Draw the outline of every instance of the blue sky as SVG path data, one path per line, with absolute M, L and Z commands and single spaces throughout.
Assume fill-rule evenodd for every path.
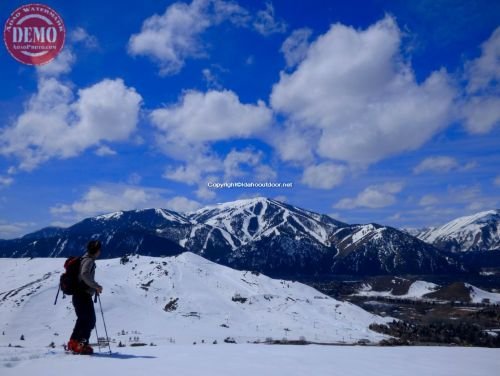
M 0 50 L 0 238 L 11 238 L 48 225 L 68 225 L 86 217 L 109 211 L 160 206 L 186 212 L 205 205 L 259 195 L 278 199 L 352 223 L 376 222 L 398 227 L 416 227 L 440 224 L 457 217 L 500 207 L 500 63 L 500 3 L 489 1 L 293 1 L 248 1 L 198 0 L 190 2 L 150 1 L 137 2 L 45 1 L 63 17 L 67 32 L 66 47 L 56 60 L 38 69 L 14 61 L 3 46 Z M 209 188 L 208 182 L 293 182 L 293 188 Z M 0 4 L 2 22 L 23 2 L 11 1 Z

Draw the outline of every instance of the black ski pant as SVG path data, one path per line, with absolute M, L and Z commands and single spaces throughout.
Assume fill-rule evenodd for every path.
M 76 323 L 72 334 L 70 339 L 74 339 L 78 341 L 86 341 L 88 344 L 92 329 L 95 327 L 96 319 L 94 307 L 94 304 L 92 300 L 92 296 L 86 292 L 78 292 L 72 296 L 72 300 L 75 310 L 77 317 Z

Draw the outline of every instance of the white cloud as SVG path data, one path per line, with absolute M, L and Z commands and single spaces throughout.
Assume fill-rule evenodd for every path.
M 354 198 L 344 198 L 334 205 L 334 208 L 343 209 L 351 209 L 359 207 L 374 208 L 380 208 L 389 206 L 395 203 L 396 199 L 395 195 L 403 189 L 403 184 L 398 182 L 394 183 L 387 183 L 380 185 L 369 186 L 361 192 Z
M 455 158 L 450 157 L 446 156 L 437 156 L 435 157 L 429 157 L 425 159 L 416 166 L 413 170 L 414 174 L 418 174 L 429 171 L 441 173 L 450 171 L 459 168 L 459 165 Z
M 141 55 L 150 57 L 160 65 L 160 74 L 165 75 L 175 74 L 181 70 L 187 58 L 198 58 L 205 55 L 205 47 L 199 37 L 205 30 L 226 20 L 238 25 L 244 22 L 245 18 L 248 17 L 247 11 L 235 3 L 218 0 L 194 0 L 189 4 L 177 2 L 167 7 L 163 15 L 156 14 L 144 20 L 140 33 L 131 36 L 128 45 L 128 50 L 131 55 L 136 56 Z
M 187 91 L 178 104 L 152 111 L 150 117 L 153 124 L 162 132 L 164 137 L 163 141 L 181 145 L 201 143 L 210 141 L 225 140 L 233 138 L 246 138 L 263 131 L 271 124 L 272 113 L 261 100 L 256 105 L 250 104 L 242 104 L 236 94 L 230 90 L 218 91 L 211 90 L 205 93 L 194 91 Z
M 228 180 L 246 175 L 246 173 L 240 168 L 242 165 L 253 166 L 258 165 L 261 159 L 262 155 L 258 153 L 254 153 L 250 150 L 245 150 L 239 151 L 233 149 L 228 153 L 223 162 L 224 168 L 224 179 Z
M 500 175 L 498 175 L 494 180 L 494 185 L 499 186 L 500 186 Z
M 287 28 L 286 22 L 280 20 L 276 20 L 275 16 L 274 7 L 271 2 L 267 2 L 264 10 L 258 11 L 255 19 L 253 23 L 254 28 L 262 35 L 267 36 L 276 33 L 284 33 Z
M 436 196 L 432 195 L 428 194 L 430 195 L 425 195 L 420 199 L 419 204 L 421 206 L 431 206 L 439 203 L 439 199 Z
M 202 171 L 194 165 L 183 165 L 173 169 L 172 168 L 168 168 L 163 175 L 164 178 L 190 185 L 197 183 L 200 180 Z
M 216 196 L 216 194 L 215 190 L 209 188 L 208 186 L 208 182 L 216 182 L 218 181 L 217 177 L 213 176 L 207 176 L 204 180 L 204 181 L 199 184 L 198 188 L 195 192 L 196 195 L 199 199 L 207 201 L 213 200 Z
M 286 39 L 281 48 L 281 51 L 284 55 L 287 67 L 293 67 L 300 63 L 306 57 L 309 44 L 309 39 L 312 34 L 312 30 L 308 28 L 301 28 L 303 29 L 298 29 L 292 32 L 292 34 Z
M 98 147 L 98 148 L 95 152 L 96 155 L 101 156 L 110 156 L 118 154 L 116 152 L 108 146 L 104 145 L 102 145 Z
M 162 189 L 124 185 L 110 184 L 112 185 L 96 186 L 90 187 L 81 198 L 74 202 L 69 204 L 58 204 L 50 208 L 51 214 L 58 217 L 62 220 L 72 219 L 77 220 L 99 214 L 125 210 L 129 210 L 149 208 L 156 208 L 165 207 L 168 201 L 164 196 L 166 191 Z
M 75 101 L 71 87 L 53 78 L 40 77 L 38 83 L 38 91 L 31 98 L 26 105 L 24 113 L 19 116 L 12 125 L 6 127 L 0 131 L 0 154 L 7 156 L 15 156 L 20 159 L 19 170 L 31 170 L 43 162 L 51 158 L 67 158 L 76 156 L 91 146 L 98 145 L 103 141 L 124 141 L 133 133 L 137 126 L 139 109 L 142 99 L 135 89 L 127 87 L 121 79 L 110 80 L 106 79 L 92 86 L 78 91 L 78 97 Z
M 274 181 L 277 177 L 277 173 L 273 168 L 268 165 L 262 164 L 258 164 L 254 169 L 253 174 L 254 172 L 253 178 L 257 181 Z
M 41 76 L 49 77 L 52 76 L 56 77 L 57 76 L 71 72 L 72 67 L 76 60 L 76 57 L 72 51 L 70 47 L 66 47 L 63 51 L 59 53 L 55 59 L 48 63 L 37 67 L 36 68 L 37 73 Z
M 0 220 L 0 239 L 11 239 L 19 237 L 28 233 L 36 228 L 36 223 L 30 222 L 13 222 L 2 220 Z
M 311 147 L 316 144 L 320 135 L 318 131 L 313 129 L 307 129 L 301 128 L 290 123 L 283 127 L 274 126 L 271 130 L 264 135 L 264 139 L 277 150 L 281 159 L 285 161 L 291 161 L 304 164 L 310 163 L 314 161 L 314 155 Z
M 221 90 L 222 86 L 219 82 L 217 76 L 210 69 L 206 68 L 202 70 L 202 74 L 208 88 L 213 89 Z
M 166 208 L 173 210 L 177 212 L 190 212 L 195 210 L 201 207 L 200 203 L 194 200 L 191 200 L 185 197 L 180 196 L 176 196 L 166 202 Z
M 14 180 L 13 178 L 8 176 L 4 176 L 0 175 L 0 187 L 3 186 L 8 186 L 12 184 Z
M 280 81 L 274 85 L 270 100 L 274 110 L 285 115 L 300 139 L 300 134 L 312 129 L 319 133 L 319 137 L 305 149 L 301 150 L 301 154 L 316 152 L 322 157 L 359 164 L 370 164 L 391 155 L 418 148 L 435 134 L 448 125 L 455 92 L 444 69 L 434 72 L 419 85 L 416 80 L 410 65 L 405 62 L 400 52 L 401 33 L 393 18 L 387 17 L 365 30 L 359 30 L 339 24 L 333 25 L 327 33 L 319 37 L 309 46 L 306 57 L 292 74 L 281 72 Z
M 329 162 L 325 162 L 317 165 L 312 165 L 306 168 L 303 173 L 302 179 L 302 183 L 303 183 L 312 188 L 326 189 L 330 189 L 340 184 L 343 180 L 347 170 L 345 166 L 337 165 Z
M 459 111 L 464 121 L 464 125 L 470 133 L 487 133 L 500 124 L 500 64 L 498 63 L 500 59 L 500 26 L 492 34 L 489 39 L 482 44 L 480 57 L 466 64 L 465 75 L 465 79 L 467 80 L 466 97 L 460 107 Z
M 258 151 L 249 148 L 241 150 L 232 149 L 223 159 L 211 154 L 192 154 L 188 156 L 186 162 L 180 166 L 167 168 L 163 176 L 164 178 L 190 185 L 194 185 L 198 184 L 197 196 L 202 199 L 210 199 L 215 197 L 213 191 L 205 187 L 208 181 L 235 181 L 244 177 L 250 181 L 265 181 L 274 180 L 277 175 L 273 169 L 263 161 L 264 155 L 261 151 Z M 221 178 L 216 177 L 220 174 Z
M 478 163 L 474 161 L 468 162 L 463 165 L 460 164 L 455 158 L 447 156 L 434 156 L 432 157 L 428 157 L 421 161 L 418 165 L 414 167 L 413 172 L 415 174 L 419 174 L 427 172 L 442 173 L 447 173 L 451 171 L 469 171 L 477 167 Z
M 496 96 L 476 96 L 471 98 L 463 105 L 461 110 L 464 118 L 464 122 L 465 126 L 470 133 L 479 134 L 487 133 L 500 123 L 500 97 Z
M 488 40 L 483 43 L 481 47 L 482 52 L 480 57 L 466 64 L 466 73 L 468 81 L 467 90 L 470 93 L 475 93 L 487 88 L 492 84 L 498 84 L 500 80 L 500 64 L 497 62 L 500 57 L 500 27 L 497 27 Z
M 97 48 L 99 45 L 96 37 L 92 35 L 89 34 L 85 29 L 81 27 L 77 27 L 77 28 L 73 30 L 70 34 L 70 41 L 73 43 L 82 43 L 86 48 L 93 49 Z

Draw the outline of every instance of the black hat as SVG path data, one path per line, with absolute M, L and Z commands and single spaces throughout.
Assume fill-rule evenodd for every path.
M 98 240 L 91 240 L 87 245 L 87 250 L 89 254 L 94 254 L 98 252 L 101 248 L 101 242 Z

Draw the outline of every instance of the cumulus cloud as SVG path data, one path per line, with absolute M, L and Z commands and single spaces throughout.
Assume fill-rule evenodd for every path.
M 303 28 L 293 31 L 292 33 L 284 42 L 281 48 L 281 51 L 284 55 L 287 67 L 293 67 L 302 61 L 306 57 L 309 44 L 309 39 L 312 34 L 312 30 L 308 28 Z
M 276 18 L 273 3 L 267 2 L 264 9 L 252 14 L 246 9 L 234 1 L 214 0 L 194 0 L 190 3 L 176 2 L 168 6 L 163 14 L 156 14 L 144 20 L 140 32 L 132 35 L 128 42 L 128 53 L 133 56 L 144 56 L 148 57 L 157 63 L 160 69 L 160 75 L 172 75 L 178 73 L 183 67 L 187 59 L 194 58 L 202 58 L 208 55 L 208 48 L 202 37 L 205 31 L 224 22 L 228 22 L 236 27 L 252 28 L 259 33 L 265 36 L 277 33 L 284 33 L 288 27 L 285 22 Z
M 302 179 L 302 183 L 312 188 L 326 189 L 330 189 L 340 184 L 343 180 L 347 170 L 345 166 L 333 164 L 333 163 L 326 162 L 316 165 L 312 165 L 306 168 L 303 173 Z
M 54 60 L 46 64 L 36 67 L 37 73 L 41 76 L 51 76 L 56 77 L 62 74 L 70 73 L 72 67 L 76 60 L 76 56 L 72 51 L 71 47 L 67 47 L 61 51 Z
M 164 178 L 190 185 L 198 185 L 196 192 L 197 197 L 206 200 L 211 199 L 215 197 L 215 192 L 207 187 L 207 182 L 230 181 L 234 181 L 243 178 L 243 177 L 252 181 L 267 181 L 274 180 L 277 175 L 273 168 L 265 163 L 263 152 L 254 150 L 250 148 L 239 150 L 233 149 L 223 158 L 210 154 L 193 154 L 187 157 L 185 162 L 181 166 L 167 168 L 163 176 Z
M 466 129 L 471 133 L 482 134 L 487 133 L 500 124 L 500 91 L 499 87 L 500 77 L 500 65 L 498 62 L 500 59 L 500 26 L 492 34 L 489 39 L 482 44 L 480 57 L 466 64 L 465 77 L 467 81 L 466 96 L 459 110 L 463 119 Z
M 163 135 L 166 142 L 178 143 L 185 145 L 235 138 L 246 138 L 263 131 L 271 124 L 272 112 L 262 101 L 258 101 L 256 105 L 252 104 L 242 104 L 235 93 L 229 90 L 219 91 L 211 90 L 205 93 L 194 91 L 188 91 L 177 104 L 152 111 L 150 117 L 152 122 Z
M 205 30 L 226 20 L 237 25 L 244 23 L 248 16 L 248 12 L 235 3 L 218 0 L 194 0 L 189 4 L 177 2 L 167 7 L 162 15 L 155 14 L 144 21 L 140 32 L 131 36 L 128 45 L 128 50 L 131 55 L 136 56 L 140 55 L 150 57 L 159 64 L 160 74 L 165 75 L 175 74 L 181 70 L 187 58 L 198 58 L 205 55 L 205 47 L 200 37 Z
M 168 201 L 165 197 L 166 191 L 162 189 L 125 185 L 111 184 L 100 186 L 92 186 L 85 192 L 81 198 L 72 203 L 68 204 L 60 203 L 50 208 L 51 214 L 61 219 L 66 220 L 70 219 L 79 220 L 83 218 L 100 214 L 125 210 L 131 210 L 149 208 L 161 208 L 166 206 Z
M 261 34 L 265 36 L 277 33 L 283 33 L 286 31 L 287 27 L 286 23 L 281 20 L 277 20 L 275 17 L 274 7 L 271 2 L 267 2 L 264 10 L 258 11 L 255 19 L 253 23 L 254 28 Z
M 203 154 L 192 153 L 185 155 L 185 163 L 176 167 L 168 167 L 163 175 L 164 178 L 186 184 L 193 185 L 200 183 L 202 180 L 203 175 L 210 174 L 223 170 L 223 161 L 215 155 L 209 154 Z
M 77 28 L 73 30 L 70 34 L 70 41 L 73 43 L 79 43 L 83 44 L 86 48 L 93 49 L 97 48 L 99 45 L 98 41 L 96 37 L 88 33 L 87 30 L 82 27 L 77 27 Z
M 223 162 L 224 170 L 224 179 L 229 181 L 229 180 L 247 175 L 247 171 L 244 171 L 242 167 L 244 166 L 252 168 L 260 165 L 263 156 L 261 152 L 253 152 L 251 149 L 239 150 L 232 149 L 226 156 Z
M 339 24 L 332 25 L 328 32 L 318 38 L 309 45 L 306 57 L 291 74 L 281 72 L 279 82 L 273 86 L 270 101 L 273 109 L 285 116 L 295 131 L 295 145 L 301 145 L 302 134 L 312 129 L 319 135 L 306 149 L 296 149 L 295 154 L 312 154 L 314 150 L 320 157 L 366 165 L 407 150 L 415 150 L 449 124 L 455 91 L 445 70 L 434 71 L 421 83 L 417 83 L 410 64 L 404 61 L 400 51 L 401 32 L 392 17 L 388 16 L 365 30 L 359 30 Z M 295 153 L 281 153 L 283 159 Z
M 195 210 L 201 207 L 200 203 L 194 200 L 192 200 L 182 196 L 176 196 L 171 199 L 168 200 L 166 204 L 166 208 L 169 209 L 173 210 L 177 212 L 190 212 Z
M 396 202 L 396 194 L 400 192 L 403 188 L 403 184 L 399 182 L 387 183 L 380 185 L 369 186 L 361 192 L 354 198 L 347 198 L 341 199 L 338 203 L 334 205 L 334 208 L 343 209 L 353 209 L 358 207 L 375 208 L 380 208 L 392 205 Z
M 23 113 L 15 120 L 13 124 L 0 130 L 0 154 L 7 156 L 16 156 L 20 161 L 19 169 L 24 170 L 31 170 L 43 162 L 51 158 L 67 158 L 76 156 L 88 148 L 106 141 L 110 142 L 126 140 L 136 129 L 139 110 L 142 98 L 133 88 L 127 87 L 121 79 L 105 79 L 89 87 L 79 90 L 76 99 L 70 86 L 52 77 L 48 78 L 40 77 L 38 83 L 38 91 L 30 98 Z

